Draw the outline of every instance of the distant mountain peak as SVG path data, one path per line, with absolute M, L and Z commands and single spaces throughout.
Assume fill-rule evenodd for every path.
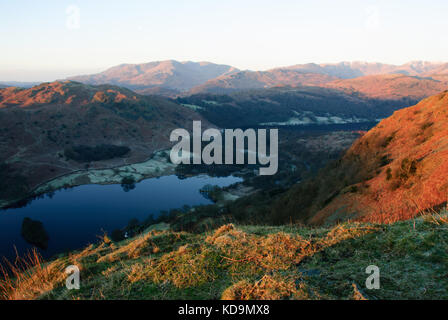
M 236 68 L 226 65 L 216 64 L 209 62 L 199 62 L 185 61 L 181 62 L 174 60 L 165 60 L 163 61 L 157 61 L 139 64 L 123 64 L 108 69 L 103 72 L 97 74 L 71 77 L 70 79 L 89 84 L 103 84 L 108 83 L 123 86 L 135 90 L 156 87 L 162 87 L 166 89 L 182 91 L 188 90 L 211 79 L 216 78 L 220 76 L 238 71 Z

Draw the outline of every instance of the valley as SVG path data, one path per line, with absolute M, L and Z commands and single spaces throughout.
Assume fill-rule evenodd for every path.
M 362 317 L 365 312 L 391 314 L 380 305 L 394 305 L 400 315 L 414 310 L 421 300 L 448 300 L 448 18 L 448 1 L 357 1 L 351 0 L 279 1 L 117 1 L 14 1 L 0 1 L 1 47 L 0 54 L 0 303 L 4 318 L 27 311 L 46 316 L 53 313 L 51 305 L 68 303 L 67 308 L 95 318 L 92 311 L 132 314 L 159 315 L 168 319 L 281 319 L 319 313 L 329 303 L 334 314 Z M 344 307 L 362 299 L 362 313 Z M 41 300 L 17 303 L 11 300 Z
M 280 130 L 280 148 L 285 149 L 289 145 L 289 153 L 282 153 L 280 171 L 274 176 L 258 176 L 256 166 L 250 165 L 224 165 L 220 166 L 194 165 L 173 165 L 169 159 L 169 150 L 156 152 L 150 159 L 144 162 L 103 169 L 83 169 L 61 176 L 39 185 L 22 199 L 4 200 L 0 203 L 6 210 L 0 211 L 3 217 L 15 217 L 16 219 L 1 222 L 1 229 L 6 238 L 1 241 L 6 248 L 13 238 L 18 251 L 22 253 L 32 247 L 17 237 L 24 214 L 28 214 L 30 218 L 38 218 L 46 225 L 54 226 L 49 230 L 49 248 L 41 251 L 45 258 L 62 251 L 61 245 L 55 246 L 59 232 L 57 215 L 62 215 L 66 220 L 79 213 L 86 226 L 90 224 L 89 219 L 97 223 L 95 228 L 87 228 L 91 233 L 84 232 L 78 236 L 73 235 L 70 237 L 77 240 L 78 246 L 85 244 L 86 239 L 93 240 L 104 231 L 110 232 L 124 228 L 129 221 L 137 216 L 142 224 L 152 213 L 155 220 L 164 219 L 171 222 L 173 228 L 201 229 L 212 227 L 221 222 L 217 215 L 222 215 L 222 208 L 238 199 L 245 199 L 261 192 L 278 192 L 280 184 L 285 189 L 304 178 L 311 175 L 328 161 L 336 157 L 351 144 L 358 134 L 344 131 L 328 133 L 316 132 L 303 132 L 293 128 Z M 161 183 L 165 177 L 174 177 L 174 173 L 179 179 L 172 183 L 171 189 L 185 184 L 184 195 L 177 204 L 157 200 L 153 200 L 152 192 L 140 186 L 151 182 L 152 188 L 165 190 L 162 198 L 174 196 Z M 187 181 L 202 177 L 211 177 L 200 179 L 202 186 L 209 185 L 213 187 L 213 193 L 207 193 L 205 198 L 199 192 L 199 188 L 187 191 L 190 187 Z M 143 205 L 147 201 L 155 201 L 162 206 L 170 203 L 168 215 L 158 217 L 158 210 L 150 210 L 150 205 Z M 220 186 L 213 179 L 231 179 L 238 183 L 227 186 Z M 130 200 L 136 203 L 129 202 L 116 191 L 112 192 L 110 188 L 114 190 L 123 190 L 133 195 Z M 197 206 L 198 198 L 208 199 L 209 206 Z M 113 230 L 108 220 L 116 221 L 119 212 L 122 217 L 120 225 L 115 222 Z M 194 204 L 195 209 L 184 211 L 177 208 Z M 108 198 L 112 193 L 115 199 L 113 208 Z M 4 248 L 4 254 L 11 258 L 12 252 Z M 98 219 L 107 213 L 107 218 L 99 224 Z M 65 203 L 58 199 L 60 193 L 66 198 Z M 141 204 L 141 208 L 135 208 L 135 203 Z M 79 192 L 84 188 L 92 191 Z M 195 223 L 191 225 L 191 219 L 196 219 Z M 95 199 L 88 202 L 95 193 Z M 159 183 L 158 177 L 164 177 Z M 10 224 L 15 220 L 15 226 Z M 76 242 L 72 240 L 71 247 Z M 136 187 L 140 191 L 135 193 Z
M 159 297 L 162 277 L 169 287 L 168 297 L 183 298 L 187 289 L 204 298 L 267 298 L 256 294 L 259 285 L 288 287 L 287 294 L 274 288 L 275 297 L 316 298 L 376 298 L 358 290 L 358 278 L 340 283 L 341 291 L 327 291 L 324 281 L 329 275 L 326 254 L 343 255 L 349 243 L 364 251 L 363 239 L 371 233 L 388 232 L 390 236 L 409 241 L 405 246 L 415 246 L 404 227 L 408 220 L 443 240 L 443 232 L 419 215 L 436 214 L 437 226 L 445 223 L 443 209 L 446 202 L 445 155 L 446 82 L 443 65 L 418 63 L 402 66 L 362 64 L 301 65 L 264 71 L 242 71 L 227 65 L 166 61 L 137 65 L 120 65 L 100 74 L 41 84 L 29 88 L 7 87 L 0 89 L 0 232 L 0 254 L 13 260 L 15 252 L 22 255 L 33 248 L 49 261 L 48 268 L 65 263 L 75 256 L 87 269 L 101 266 L 131 288 L 135 284 L 146 290 L 158 292 L 144 297 Z M 259 175 L 260 164 L 173 164 L 170 160 L 170 132 L 178 127 L 192 131 L 193 121 L 201 121 L 203 129 L 278 129 L 278 172 L 274 175 Z M 234 271 L 232 264 L 209 271 L 215 260 L 222 256 L 241 262 L 260 258 L 234 244 L 232 240 L 258 244 L 254 251 L 264 250 L 281 260 L 261 262 L 255 269 L 239 263 L 240 276 L 220 278 L 216 273 Z M 182 282 L 176 273 L 189 269 L 184 258 L 202 260 L 199 264 L 190 264 L 199 277 Z M 54 289 L 36 293 L 34 297 L 51 298 L 66 297 L 57 282 Z M 297 261 L 289 259 L 288 249 L 311 250 Z M 382 297 L 407 296 L 394 283 Z M 177 260 L 170 275 L 157 273 L 171 259 Z M 411 259 L 418 262 L 421 272 L 428 274 L 427 265 L 417 254 Z M 317 243 L 302 249 L 303 236 L 310 236 Z M 98 281 L 105 274 L 92 272 L 89 281 Z M 115 262 L 121 259 L 132 269 L 122 270 Z M 386 245 L 387 239 L 377 239 L 376 250 Z M 303 279 L 299 287 L 291 285 L 290 278 Z M 309 276 L 311 271 L 327 275 L 321 279 Z M 345 263 L 339 262 L 337 274 L 344 274 Z M 204 296 L 204 282 L 214 294 Z M 390 262 L 400 268 L 405 258 Z M 143 259 L 153 259 L 149 267 L 142 265 Z M 277 238 L 286 248 L 271 245 Z M 247 154 L 247 148 L 233 151 Z M 223 285 L 212 282 L 219 277 Z M 442 289 L 436 287 L 431 297 Z M 85 292 L 76 297 L 86 298 Z M 291 266 L 300 263 L 298 270 Z

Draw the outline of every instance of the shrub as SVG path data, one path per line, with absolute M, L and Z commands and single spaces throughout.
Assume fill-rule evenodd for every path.
M 396 134 L 393 134 L 385 138 L 381 145 L 384 149 L 385 148 L 390 144 L 393 139 L 395 135 Z
M 411 176 L 415 175 L 417 170 L 417 161 L 415 160 L 411 160 L 407 158 L 404 158 L 401 163 L 400 167 L 397 171 L 396 173 L 396 177 L 401 180 L 404 181 L 408 180 Z
M 125 239 L 124 232 L 122 230 L 116 229 L 112 231 L 111 236 L 112 241 L 117 242 L 121 241 Z
M 127 177 L 123 177 L 121 183 L 122 184 L 131 184 L 135 183 L 135 179 L 131 176 L 125 176 Z
M 34 245 L 42 249 L 46 249 L 48 246 L 48 242 L 49 238 L 47 233 L 44 227 L 42 222 L 38 221 L 25 217 L 22 224 L 21 230 L 21 234 L 25 240 L 29 243 Z
M 433 125 L 433 122 L 429 121 L 425 122 L 421 127 L 422 132 L 423 131 L 429 128 Z
M 124 176 L 121 182 L 121 186 L 125 192 L 129 192 L 131 190 L 135 189 L 135 179 L 131 176 L 126 176 L 125 178 Z
M 391 168 L 387 168 L 386 173 L 386 180 L 391 180 L 392 178 L 392 172 Z
M 380 158 L 379 165 L 381 167 L 383 167 L 392 162 L 392 161 L 389 157 L 389 155 L 384 155 Z

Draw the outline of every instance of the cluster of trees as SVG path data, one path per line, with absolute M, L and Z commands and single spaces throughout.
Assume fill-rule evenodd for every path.
M 121 182 L 121 186 L 125 192 L 128 192 L 134 189 L 135 189 L 135 181 L 134 177 L 131 176 L 127 176 L 123 178 Z
M 372 120 L 389 116 L 397 109 L 415 104 L 416 100 L 392 100 L 374 99 L 344 94 L 329 89 L 309 87 L 284 90 L 279 88 L 252 90 L 234 93 L 227 95 L 201 94 L 177 98 L 176 103 L 194 105 L 201 107 L 197 111 L 210 121 L 222 128 L 247 127 L 252 127 L 261 123 L 272 122 L 283 122 L 292 117 L 297 117 L 296 112 L 302 112 L 307 111 L 311 112 L 316 116 L 335 115 L 347 118 L 352 117 L 364 118 Z
M 110 238 L 114 241 L 116 242 L 121 241 L 129 237 L 132 237 L 144 231 L 145 228 L 154 223 L 154 219 L 152 215 L 150 215 L 145 221 L 141 222 L 138 219 L 134 218 L 131 219 L 126 227 L 122 229 L 116 229 L 111 232 Z
M 64 154 L 66 158 L 79 162 L 87 162 L 105 160 L 121 157 L 127 154 L 130 150 L 130 148 L 126 146 L 119 146 L 106 144 L 102 144 L 93 147 L 84 145 L 74 146 L 65 149 Z
M 4 163 L 0 163 L 0 199 L 9 200 L 18 199 L 26 196 L 29 191 L 29 186 L 27 178 L 8 164 Z

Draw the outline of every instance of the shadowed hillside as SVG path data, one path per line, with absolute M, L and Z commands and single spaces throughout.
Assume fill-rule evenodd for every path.
M 306 86 L 293 88 L 280 86 L 275 88 L 239 91 L 224 95 L 212 94 L 198 94 L 186 97 L 178 97 L 175 101 L 196 111 L 213 123 L 221 127 L 256 126 L 262 124 L 275 126 L 284 125 L 303 125 L 340 124 L 370 122 L 375 122 L 380 118 L 384 118 L 391 115 L 397 109 L 414 104 L 418 100 L 404 98 L 396 100 L 380 99 L 359 96 L 358 94 L 348 94 L 336 89 Z
M 323 74 L 313 73 L 308 73 L 294 70 L 282 69 L 274 69 L 267 71 L 242 71 L 221 76 L 217 78 L 213 79 L 193 88 L 188 92 L 191 94 L 205 93 L 224 94 L 244 90 L 251 89 L 268 88 L 278 86 L 289 86 L 293 87 L 302 86 L 312 86 L 324 84 L 339 78 Z

